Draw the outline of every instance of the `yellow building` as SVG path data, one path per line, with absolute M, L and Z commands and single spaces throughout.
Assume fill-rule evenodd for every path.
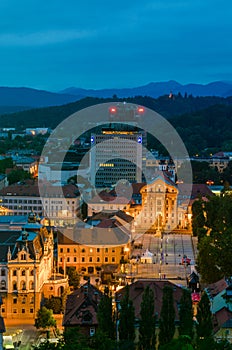
M 116 214 L 97 214 L 91 218 L 89 222 L 84 225 L 77 226 L 72 229 L 63 229 L 62 232 L 58 232 L 58 266 L 65 270 L 67 267 L 74 266 L 79 273 L 85 274 L 91 274 L 98 275 L 99 271 L 103 270 L 109 266 L 114 266 L 115 268 L 119 268 L 121 263 L 126 261 L 129 259 L 130 249 L 131 233 L 129 229 L 132 218 L 124 213 L 120 212 Z
M 135 220 L 134 226 L 136 232 L 145 231 L 150 231 L 158 233 L 162 230 L 170 230 L 176 227 L 178 223 L 177 204 L 178 189 L 174 182 L 167 176 L 163 173 L 160 172 L 156 178 L 150 183 L 146 184 L 142 187 L 140 191 L 142 200 L 142 204 L 138 206 L 138 210 L 136 210 L 136 206 L 131 206 L 131 209 L 128 210 L 129 213 L 134 216 Z
M 0 233 L 0 253 L 1 257 L 0 268 L 0 293 L 3 303 L 1 308 L 2 316 L 6 319 L 35 319 L 37 311 L 40 307 L 43 294 L 45 289 L 49 297 L 49 290 L 51 295 L 59 295 L 63 289 L 59 289 L 58 283 L 62 287 L 67 286 L 62 279 L 56 283 L 56 289 L 51 290 L 51 287 L 54 287 L 53 268 L 53 232 L 49 231 L 39 223 L 34 221 L 29 223 L 24 226 L 23 230 L 2 230 Z

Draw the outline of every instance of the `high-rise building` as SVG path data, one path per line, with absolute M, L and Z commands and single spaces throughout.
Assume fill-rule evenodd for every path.
M 137 127 L 137 121 L 143 111 L 138 112 L 139 109 L 132 105 L 120 104 L 109 109 L 109 124 L 103 127 L 100 132 L 91 135 L 91 183 L 96 187 L 109 187 L 113 185 L 116 185 L 119 180 L 126 180 L 132 183 L 142 181 L 145 158 L 146 135 L 145 132 Z M 123 117 L 127 122 L 128 123 L 123 122 Z M 128 116 L 130 117 L 128 122 Z

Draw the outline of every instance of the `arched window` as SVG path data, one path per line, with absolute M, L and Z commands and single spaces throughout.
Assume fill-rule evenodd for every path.
M 21 288 L 22 290 L 26 290 L 26 283 L 27 282 L 23 281 L 21 283 Z
M 17 270 L 13 270 L 13 276 L 17 276 Z
M 29 286 L 30 291 L 31 290 L 34 289 L 34 282 L 32 281 L 30 281 Z
M 22 270 L 21 275 L 24 276 L 26 275 L 26 271 L 24 270 Z
M 17 290 L 17 282 L 13 282 L 12 287 L 13 290 Z
M 6 288 L 6 281 L 2 280 L 1 282 L 1 286 L 0 286 L 2 290 L 5 290 Z

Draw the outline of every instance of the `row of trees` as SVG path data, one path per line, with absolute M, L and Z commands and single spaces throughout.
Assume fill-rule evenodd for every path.
M 36 350 L 51 349 L 57 349 L 70 350 L 75 349 L 88 350 L 92 349 L 111 350 L 117 349 L 120 350 L 152 350 L 156 349 L 163 350 L 187 350 L 197 349 L 201 350 L 208 349 L 210 345 L 212 349 L 231 349 L 228 344 L 222 343 L 215 343 L 212 336 L 213 325 L 209 299 L 206 293 L 203 294 L 198 306 L 198 310 L 195 324 L 193 320 L 193 311 L 192 307 L 191 294 L 189 290 L 183 288 L 183 293 L 180 301 L 179 312 L 179 324 L 176 328 L 175 312 L 173 294 L 173 288 L 169 286 L 164 286 L 161 312 L 159 317 L 154 313 L 155 307 L 154 293 L 148 285 L 143 294 L 141 305 L 139 321 L 135 319 L 135 310 L 132 301 L 129 296 L 129 287 L 127 287 L 123 298 L 120 303 L 120 307 L 113 311 L 112 300 L 107 287 L 99 304 L 97 316 L 98 320 L 98 328 L 96 334 L 92 337 L 88 338 L 83 335 L 78 328 L 71 328 L 66 330 L 63 336 L 57 345 L 46 343 L 39 346 Z M 36 327 L 49 326 L 54 326 L 50 313 L 44 309 L 38 313 Z M 49 317 L 49 322 L 45 322 L 44 313 Z
M 208 283 L 212 283 L 226 276 L 228 277 L 232 275 L 232 268 L 231 261 L 232 247 L 231 243 L 232 237 L 232 197 L 226 194 L 225 196 L 219 197 L 215 196 L 208 199 L 208 201 L 199 200 L 195 201 L 192 207 L 192 213 L 193 215 L 192 220 L 193 234 L 198 237 L 198 249 L 197 268 L 201 276 L 202 281 Z

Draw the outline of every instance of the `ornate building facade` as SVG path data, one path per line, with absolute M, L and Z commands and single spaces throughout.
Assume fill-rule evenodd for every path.
M 22 230 L 9 230 L 0 232 L 0 252 L 1 256 L 0 269 L 0 293 L 3 303 L 1 308 L 2 316 L 6 319 L 34 319 L 39 308 L 43 297 L 44 287 L 48 288 L 54 284 L 51 280 L 53 273 L 53 255 L 54 249 L 53 236 L 53 232 L 46 229 L 43 225 L 35 221 L 27 223 Z M 58 289 L 56 294 L 60 295 Z M 62 282 L 60 287 L 63 287 Z M 54 296 L 54 291 L 51 292 Z

